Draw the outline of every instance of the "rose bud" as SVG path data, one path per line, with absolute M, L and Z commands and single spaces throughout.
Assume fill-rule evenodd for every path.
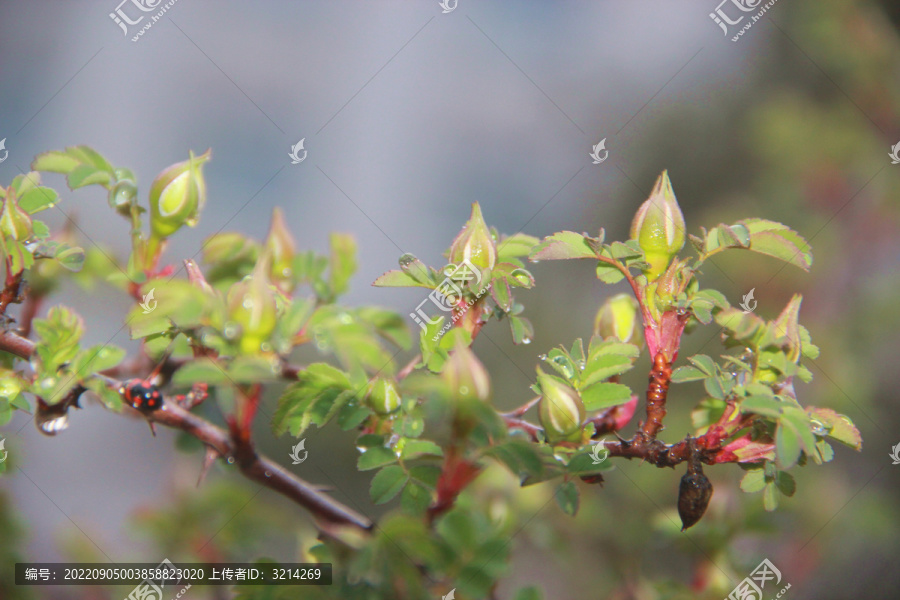
M 401 403 L 401 398 L 398 392 L 394 381 L 388 378 L 379 376 L 373 379 L 369 384 L 365 400 L 369 407 L 375 412 L 380 415 L 387 415 L 392 413 L 400 407 Z
M 578 442 L 581 438 L 582 425 L 586 416 L 584 404 L 577 391 L 558 378 L 538 370 L 537 378 L 542 397 L 539 406 L 539 420 L 544 429 L 547 442 L 554 443 L 567 441 Z
M 6 236 L 16 241 L 20 241 L 28 238 L 33 234 L 32 221 L 28 213 L 21 209 L 16 199 L 15 190 L 9 189 L 3 200 L 2 211 L 0 214 L 0 230 Z
M 240 348 L 243 353 L 255 353 L 260 351 L 262 345 L 274 331 L 277 323 L 277 312 L 276 293 L 267 277 L 269 258 L 265 256 L 259 260 L 251 274 L 233 285 L 227 294 L 227 303 L 230 320 L 241 326 Z
M 473 265 L 482 270 L 492 269 L 496 263 L 497 253 L 494 241 L 490 231 L 483 218 L 478 202 L 472 204 L 472 210 L 470 218 L 452 243 L 450 250 L 449 261 L 457 266 L 467 260 Z
M 664 272 L 671 261 L 683 248 L 685 241 L 685 221 L 673 191 L 667 172 L 665 170 L 658 179 L 650 196 L 639 208 L 633 220 L 630 234 L 632 239 L 637 240 L 645 255 L 645 261 L 651 266 L 644 272 L 649 282 L 653 282 Z
M 206 186 L 201 167 L 211 158 L 211 149 L 202 155 L 194 156 L 192 152 L 188 160 L 170 166 L 157 176 L 151 186 L 149 197 L 151 212 L 151 227 L 154 238 L 165 239 L 173 234 L 184 225 L 195 226 L 201 210 L 206 201 Z
M 595 318 L 594 333 L 602 337 L 614 337 L 623 342 L 629 342 L 635 334 L 637 322 L 637 315 L 638 303 L 632 295 L 623 293 L 610 298 L 602 305 Z
M 295 253 L 295 244 L 293 238 L 285 225 L 283 212 L 277 206 L 273 211 L 270 229 L 265 242 L 265 248 L 271 253 L 272 259 L 271 277 L 276 284 L 283 289 L 290 288 L 292 283 L 292 264 Z

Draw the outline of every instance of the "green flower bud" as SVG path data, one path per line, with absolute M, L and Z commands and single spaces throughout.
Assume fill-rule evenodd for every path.
M 491 385 L 489 376 L 484 366 L 470 349 L 460 342 L 450 356 L 445 366 L 442 374 L 445 381 L 455 396 L 461 400 L 476 400 L 487 401 L 491 396 Z
M 539 419 L 544 429 L 547 440 L 551 443 L 556 443 L 565 441 L 576 442 L 580 440 L 583 422 L 586 416 L 584 404 L 577 391 L 558 378 L 544 373 L 538 369 L 537 379 L 542 395 L 539 406 Z
M 116 168 L 115 173 L 116 182 L 109 188 L 108 201 L 109 205 L 122 215 L 126 216 L 130 216 L 132 207 L 137 201 L 137 191 L 136 178 L 131 170 L 123 168 Z
M 241 326 L 240 349 L 243 353 L 255 353 L 261 350 L 261 345 L 269 339 L 277 324 L 277 311 L 276 294 L 267 276 L 269 260 L 265 257 L 259 261 L 251 274 L 233 285 L 227 294 L 227 305 L 230 320 Z
M 16 199 L 15 191 L 10 188 L 7 192 L 6 196 L 3 200 L 2 212 L 0 212 L 0 230 L 7 237 L 11 238 L 16 241 L 20 241 L 28 238 L 33 234 L 32 221 L 29 214 L 20 208 Z
M 629 342 L 634 335 L 636 330 L 638 303 L 632 295 L 623 293 L 610 297 L 602 306 L 595 317 L 594 333 L 602 337 L 614 337 L 623 342 Z
M 635 215 L 630 232 L 631 238 L 637 240 L 645 255 L 645 260 L 651 267 L 644 272 L 650 282 L 654 281 L 664 272 L 671 261 L 683 248 L 685 241 L 685 222 L 671 185 L 667 172 L 665 170 L 658 179 L 650 196 L 641 206 Z
M 373 379 L 369 384 L 366 396 L 366 402 L 373 411 L 380 415 L 387 415 L 397 410 L 401 404 L 401 397 L 397 390 L 395 382 L 388 378 L 379 376 Z
M 172 235 L 184 225 L 195 226 L 201 210 L 206 200 L 206 185 L 202 173 L 202 166 L 211 158 L 211 149 L 199 157 L 191 153 L 189 159 L 171 166 L 158 175 L 152 184 L 149 197 L 151 210 L 151 227 L 154 237 L 164 239 Z
M 270 253 L 272 257 L 271 275 L 274 282 L 290 286 L 292 279 L 292 265 L 295 252 L 295 243 L 285 224 L 282 210 L 276 207 L 273 211 L 272 219 L 269 232 L 265 242 L 265 247 Z
M 490 231 L 483 218 L 478 202 L 472 204 L 472 212 L 469 220 L 454 240 L 450 248 L 449 259 L 451 263 L 458 265 L 467 260 L 473 265 L 482 270 L 492 269 L 496 263 L 497 255 L 495 244 Z

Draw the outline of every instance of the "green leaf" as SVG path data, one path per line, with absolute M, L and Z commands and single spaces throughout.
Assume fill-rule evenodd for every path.
M 740 405 L 741 412 L 748 413 L 753 413 L 778 419 L 782 416 L 784 409 L 784 403 L 779 401 L 772 397 L 766 396 L 756 395 L 743 398 Z
M 398 465 L 392 465 L 384 468 L 377 473 L 371 482 L 370 493 L 370 497 L 375 504 L 382 504 L 387 502 L 394 498 L 403 488 L 406 484 L 409 478 L 405 471 Z
M 583 235 L 569 231 L 562 231 L 547 237 L 531 251 L 530 261 L 549 260 L 557 260 L 587 258 L 597 258 L 596 253 Z
M 189 385 L 195 383 L 206 383 L 213 386 L 226 383 L 228 379 L 222 367 L 218 366 L 211 358 L 199 358 L 185 364 L 176 371 L 173 377 L 173 382 L 177 385 Z
M 387 310 L 374 307 L 363 307 L 356 312 L 357 316 L 363 321 L 372 325 L 379 335 L 407 351 L 410 347 L 412 342 L 412 338 L 408 327 L 405 320 L 398 314 L 392 311 Z
M 582 386 L 588 386 L 594 383 L 607 379 L 612 376 L 621 374 L 632 368 L 633 364 L 633 359 L 620 354 L 604 354 L 598 353 L 591 356 L 585 365 L 582 375 Z
M 862 440 L 860 432 L 848 417 L 833 410 L 825 408 L 809 407 L 807 410 L 811 418 L 815 419 L 823 424 L 827 430 L 827 437 L 846 445 L 859 451 L 862 449 Z
M 84 266 L 85 258 L 85 253 L 83 249 L 79 247 L 68 246 L 67 244 L 59 244 L 56 248 L 56 252 L 54 259 L 64 268 L 72 272 L 80 272 Z
M 275 362 L 270 359 L 259 356 L 238 356 L 228 365 L 227 372 L 228 378 L 236 384 L 251 383 L 274 381 L 280 377 L 280 366 Z
M 405 511 L 415 515 L 420 515 L 425 513 L 432 501 L 432 494 L 431 489 L 412 479 L 404 489 L 401 495 L 401 506 Z
M 752 493 L 762 491 L 766 485 L 765 471 L 762 467 L 749 469 L 741 480 L 740 486 L 741 490 L 747 493 Z
M 330 280 L 333 296 L 339 296 L 347 291 L 348 282 L 357 269 L 356 256 L 356 242 L 351 234 L 332 233 L 330 237 L 331 254 L 330 259 Z
M 631 391 L 629 387 L 625 385 L 616 383 L 603 382 L 597 383 L 580 390 L 580 394 L 585 405 L 585 409 L 589 412 L 600 410 L 628 402 L 631 398 Z
M 673 370 L 671 382 L 676 383 L 683 383 L 705 379 L 708 377 L 704 372 L 697 368 L 692 366 L 682 366 Z
M 94 373 L 106 370 L 116 366 L 123 360 L 126 355 L 126 351 L 116 346 L 108 345 L 98 345 L 81 351 L 73 363 L 72 368 L 75 373 L 80 377 L 85 377 Z
M 779 503 L 779 494 L 774 482 L 770 482 L 764 487 L 763 502 L 765 510 L 770 512 L 776 510 Z
M 712 376 L 717 373 L 715 361 L 707 355 L 700 354 L 688 357 L 688 361 L 692 363 L 695 367 L 708 376 Z
M 510 315 L 509 320 L 512 335 L 513 343 L 517 345 L 530 343 L 534 335 L 534 331 L 531 322 L 527 319 Z
M 21 208 L 30 214 L 34 214 L 51 207 L 55 205 L 59 200 L 58 193 L 53 189 L 46 187 L 32 187 L 22 194 L 18 199 L 18 203 Z
M 796 490 L 796 484 L 792 475 L 784 471 L 778 471 L 774 481 L 776 487 L 782 494 L 789 497 L 793 496 Z
M 544 597 L 541 589 L 536 586 L 530 586 L 519 590 L 518 590 L 512 600 L 543 600 Z
M 596 274 L 598 279 L 603 282 L 609 284 L 614 284 L 624 279 L 625 276 L 618 267 L 605 262 L 599 262 L 596 268 Z
M 749 250 L 776 258 L 799 267 L 808 272 L 812 264 L 812 256 L 809 245 L 803 237 L 783 224 L 762 219 L 747 219 L 740 222 L 747 227 L 750 234 L 750 241 Z
M 566 514 L 573 516 L 577 513 L 579 506 L 579 491 L 575 483 L 571 481 L 562 482 L 556 489 L 555 496 L 557 503 Z
M 787 469 L 793 466 L 799 458 L 801 451 L 801 441 L 799 432 L 792 422 L 782 419 L 777 426 L 775 439 L 777 464 L 782 469 Z
M 381 446 L 366 449 L 366 451 L 359 457 L 357 467 L 361 471 L 371 470 L 377 468 L 397 462 L 398 458 L 392 449 Z
M 599 464 L 595 464 L 591 453 L 583 453 L 575 456 L 570 460 L 566 468 L 567 472 L 573 475 L 586 475 L 598 473 L 604 471 L 611 470 L 613 467 L 610 461 L 606 460 L 602 460 Z M 598 454 L 598 458 L 602 459 L 604 450 L 601 450 Z
M 31 168 L 36 171 L 48 171 L 66 174 L 69 187 L 73 190 L 91 184 L 100 184 L 107 187 L 115 180 L 114 169 L 105 158 L 88 146 L 81 145 L 67 148 L 63 151 L 53 151 L 38 155 L 32 163 Z
M 540 477 L 545 469 L 539 451 L 535 445 L 520 439 L 512 439 L 503 443 L 492 446 L 484 453 L 508 467 L 510 471 L 516 475 L 526 474 L 535 477 Z
M 406 441 L 402 449 L 401 454 L 402 460 L 410 460 L 424 455 L 443 456 L 443 451 L 441 447 L 435 443 L 429 440 L 412 439 Z

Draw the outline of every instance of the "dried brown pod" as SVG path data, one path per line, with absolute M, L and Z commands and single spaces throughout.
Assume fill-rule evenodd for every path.
M 688 462 L 688 471 L 681 479 L 678 500 L 678 510 L 682 523 L 682 531 L 694 525 L 702 518 L 709 504 L 713 491 L 713 486 L 703 472 L 699 457 L 692 439 L 691 444 L 692 457 Z

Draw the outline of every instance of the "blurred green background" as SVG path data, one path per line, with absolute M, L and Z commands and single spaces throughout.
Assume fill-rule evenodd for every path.
M 459 3 L 458 11 L 442 16 L 436 3 L 311 3 L 307 5 L 180 2 L 135 45 L 107 17 L 114 4 L 3 3 L 0 7 L 0 122 L 11 157 L 0 168 L 5 184 L 38 152 L 78 143 L 93 144 L 118 164 L 135 166 L 144 186 L 165 165 L 211 146 L 210 200 L 195 239 L 183 234 L 167 255 L 172 262 L 194 253 L 203 238 L 224 226 L 262 238 L 272 206 L 284 205 L 300 247 L 323 250 L 328 229 L 354 232 L 364 252 L 350 302 L 384 304 L 406 315 L 420 300 L 417 294 L 367 287 L 406 250 L 433 264 L 465 220 L 471 200 L 480 200 L 489 224 L 542 237 L 565 228 L 625 239 L 631 216 L 663 168 L 668 169 L 690 231 L 754 215 L 785 223 L 807 238 L 814 252 L 812 273 L 737 251 L 718 256 L 705 269 L 705 286 L 718 288 L 735 304 L 754 288 L 758 315 L 773 319 L 795 291 L 805 295 L 800 318 L 823 353 L 807 365 L 816 379 L 797 387 L 799 401 L 849 414 L 864 436 L 861 454 L 840 446 L 832 463 L 795 469 L 797 492 L 773 513 L 764 512 L 759 494 L 743 494 L 736 465 L 706 469 L 717 491 L 701 524 L 680 534 L 675 506 L 680 472 L 618 460 L 603 486 L 584 486 L 580 514 L 570 519 L 551 501 L 551 485 L 523 489 L 498 466 L 478 477 L 472 499 L 515 514 L 522 529 L 512 538 L 512 562 L 498 599 L 529 583 L 543 586 L 547 598 L 722 598 L 765 557 L 780 569 L 792 599 L 900 598 L 900 470 L 887 455 L 900 440 L 896 362 L 900 293 L 900 169 L 887 154 L 900 137 L 900 5 L 889 0 L 780 0 L 734 44 L 709 18 L 716 1 L 684 3 Z M 13 468 L 0 478 L 0 598 L 121 598 L 129 589 L 10 587 L 10 565 L 17 560 L 137 561 L 248 560 L 260 556 L 298 562 L 315 542 L 315 530 L 302 511 L 219 465 L 200 489 L 194 487 L 202 452 L 169 432 L 151 440 L 142 422 L 128 422 L 93 406 L 75 416 L 71 429 L 55 439 L 40 437 L 21 415 L 2 431 Z M 487 326 L 474 348 L 493 375 L 498 407 L 508 409 L 527 401 L 538 354 L 589 335 L 597 306 L 624 286 L 603 286 L 584 264 L 534 265 L 537 289 L 518 295 L 536 329 L 534 344 L 515 348 L 503 323 Z M 352 436 L 332 428 L 308 433 L 309 460 L 300 474 L 316 482 L 339 481 L 336 497 L 375 517 L 391 507 L 373 507 L 366 494 L 370 474 L 356 472 Z M 128 301 L 69 286 L 62 300 L 82 312 L 99 340 L 129 345 L 112 314 L 124 314 Z M 85 192 L 70 194 L 87 236 L 120 252 L 125 242 L 104 229 L 104 202 Z M 683 439 L 700 387 L 674 386 L 663 440 Z M 718 332 L 708 327 L 688 337 L 681 354 L 718 354 Z M 279 172 L 289 146 L 308 134 L 306 171 Z M 293 439 L 276 440 L 260 422 L 260 451 L 284 461 Z M 601 165 L 590 165 L 589 148 L 606 135 L 611 158 Z M 649 364 L 645 356 L 625 381 L 640 391 Z M 226 589 L 195 588 L 190 598 L 230 598 Z

